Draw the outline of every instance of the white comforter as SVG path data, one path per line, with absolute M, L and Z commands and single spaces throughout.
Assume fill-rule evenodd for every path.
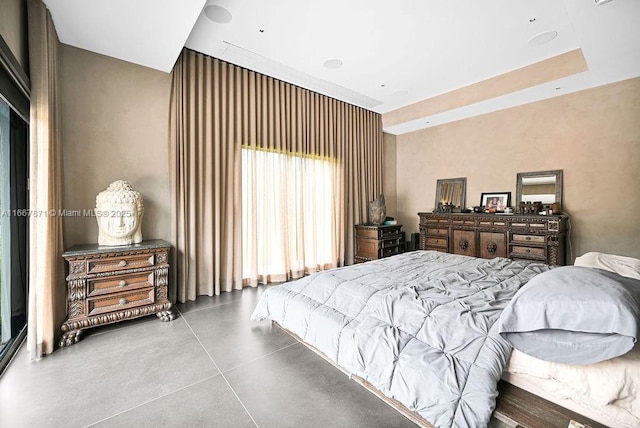
M 520 287 L 535 275 L 549 269 L 546 265 L 498 259 L 488 260 L 428 251 L 416 251 L 363 264 L 322 272 L 267 290 L 252 315 L 253 320 L 271 319 L 299 336 L 346 370 L 363 378 L 387 396 L 398 400 L 436 426 L 487 426 L 494 408 L 498 381 L 512 348 L 497 333 L 496 322 L 502 310 Z

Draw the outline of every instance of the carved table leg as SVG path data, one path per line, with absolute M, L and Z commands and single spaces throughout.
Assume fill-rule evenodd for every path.
M 166 322 L 174 320 L 176 317 L 172 310 L 170 308 L 169 310 L 161 311 L 162 312 L 157 312 L 156 315 L 161 321 Z
M 62 337 L 59 342 L 59 347 L 71 346 L 72 345 L 76 343 L 80 340 L 83 330 L 81 329 L 77 329 L 79 330 L 72 330 L 64 333 Z

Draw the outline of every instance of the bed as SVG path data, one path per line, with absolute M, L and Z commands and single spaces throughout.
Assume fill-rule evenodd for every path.
M 426 426 L 488 426 L 498 393 L 497 386 L 509 359 L 512 347 L 499 321 L 520 290 L 534 278 L 553 270 L 548 265 L 498 258 L 489 260 L 430 251 L 416 251 L 349 267 L 322 272 L 266 290 L 252 315 L 253 320 L 271 320 L 297 337 L 347 373 L 415 416 L 414 421 Z
M 592 364 L 580 365 L 559 363 L 536 358 L 514 349 L 502 376 L 507 382 L 601 423 L 611 427 L 632 428 L 640 426 L 640 352 L 640 345 L 635 344 L 632 350 L 617 357 Z M 640 279 L 640 260 L 632 258 L 595 252 L 589 252 L 576 259 L 575 266 L 600 269 L 635 279 Z
M 640 348 L 636 347 L 630 352 L 619 357 L 591 365 L 570 365 L 546 361 L 535 358 L 516 350 L 512 352 L 509 362 L 503 373 L 502 378 L 509 383 L 612 428 L 635 428 L 640 426 L 640 402 L 638 395 L 640 384 Z

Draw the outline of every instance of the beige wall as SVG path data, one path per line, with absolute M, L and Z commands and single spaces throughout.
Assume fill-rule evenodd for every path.
M 398 218 L 408 233 L 418 231 L 418 211 L 431 211 L 434 207 L 436 180 L 442 178 L 467 177 L 467 206 L 479 205 L 481 192 L 510 191 L 515 199 L 516 173 L 523 172 L 564 169 L 563 209 L 571 215 L 571 240 L 574 257 L 589 251 L 599 251 L 640 258 L 640 222 L 637 217 L 640 210 L 640 77 L 629 80 L 419 131 L 397 136 L 397 204 Z
M 28 58 L 27 17 L 26 0 L 0 0 L 2 4 L 0 7 L 0 34 L 3 38 L 22 67 L 28 75 Z
M 61 48 L 60 85 L 63 133 L 64 181 L 63 203 L 68 210 L 95 208 L 95 196 L 113 181 L 120 179 L 128 180 L 144 197 L 143 239 L 170 239 L 170 199 L 168 157 L 168 122 L 171 75 L 62 44 Z M 66 217 L 65 222 L 65 248 L 76 244 L 97 242 L 97 223 L 94 217 Z
M 385 197 L 387 216 L 396 217 L 397 212 L 396 193 L 396 179 L 397 175 L 396 166 L 397 166 L 396 155 L 397 151 L 396 146 L 396 136 L 391 134 L 383 133 L 383 140 L 384 169 L 383 174 L 383 193 Z

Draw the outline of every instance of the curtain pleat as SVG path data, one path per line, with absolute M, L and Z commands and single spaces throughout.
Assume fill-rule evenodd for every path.
M 32 212 L 48 213 L 62 209 L 62 153 L 61 126 L 58 89 L 58 39 L 51 16 L 41 0 L 28 0 L 29 53 L 31 87 L 30 130 L 30 149 L 29 162 L 30 174 L 29 207 Z M 29 219 L 29 312 L 27 335 L 27 346 L 31 359 L 38 359 L 54 350 L 57 335 L 66 313 L 64 265 L 61 255 L 63 250 L 62 218 L 54 215 L 32 215 Z
M 367 221 L 368 202 L 382 192 L 382 125 L 380 115 L 231 64 L 185 49 L 178 60 L 173 71 L 170 130 L 173 221 L 172 235 L 176 246 L 174 266 L 176 288 L 173 297 L 182 302 L 195 299 L 199 295 L 217 295 L 222 291 L 243 288 L 242 247 L 254 240 L 255 227 L 272 227 L 282 230 L 285 225 L 252 223 L 248 230 L 242 231 L 242 147 L 253 149 L 331 159 L 336 167 L 332 177 L 332 187 L 336 208 L 331 220 L 334 224 L 333 241 L 334 265 L 353 264 L 354 246 L 354 225 Z M 313 260 L 313 251 L 294 245 L 285 251 L 308 254 Z M 245 173 L 258 180 L 259 171 L 253 163 Z M 255 201 L 261 196 L 253 189 L 249 199 Z M 302 228 L 311 220 L 296 217 Z M 288 180 L 285 176 L 272 179 Z

